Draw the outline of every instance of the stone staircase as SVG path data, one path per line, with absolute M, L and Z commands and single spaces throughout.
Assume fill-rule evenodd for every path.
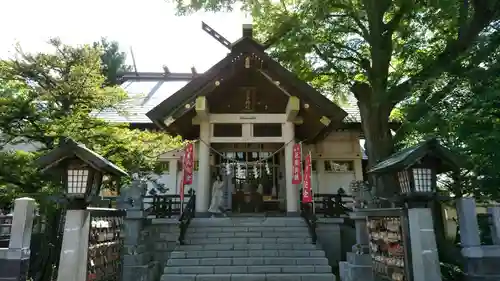
M 307 226 L 302 218 L 281 217 L 241 218 L 194 218 L 189 227 L 185 241 L 187 245 L 180 245 L 172 252 L 160 281 L 326 281 L 335 281 L 334 276 L 323 251 L 312 243 Z

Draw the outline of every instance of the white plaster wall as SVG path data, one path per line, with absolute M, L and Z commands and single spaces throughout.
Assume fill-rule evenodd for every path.
M 349 194 L 349 185 L 354 180 L 363 180 L 362 165 L 362 155 L 360 147 L 358 133 L 357 132 L 333 132 L 321 142 L 313 145 L 303 146 L 304 158 L 307 153 L 311 152 L 313 161 L 316 161 L 316 171 L 313 171 L 312 186 L 316 193 L 325 193 L 329 194 L 336 193 L 338 189 L 342 187 Z M 354 172 L 329 172 L 325 171 L 324 162 L 326 160 L 349 161 L 353 161 L 354 168 Z

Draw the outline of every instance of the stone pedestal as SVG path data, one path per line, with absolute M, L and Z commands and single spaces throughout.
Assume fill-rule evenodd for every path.
M 319 244 L 325 252 L 326 256 L 328 259 L 330 266 L 335 268 L 341 260 L 342 244 L 341 227 L 344 222 L 344 218 L 327 218 L 319 217 L 317 223 L 317 227 L 316 231 L 318 239 Z
M 496 281 L 500 280 L 500 245 L 490 245 L 492 246 L 468 247 L 462 249 L 462 254 L 465 260 L 464 265 L 464 270 L 466 273 L 466 281 Z
M 372 270 L 372 263 L 371 258 L 368 252 L 368 233 L 366 223 L 366 215 L 354 212 L 350 214 L 350 219 L 354 220 L 356 235 L 356 244 L 352 247 L 352 251 L 347 253 L 346 260 L 339 263 L 341 279 L 343 281 L 355 281 L 357 280 L 370 281 L 374 280 Z
M 442 281 L 441 273 L 433 221 L 432 216 L 431 208 L 415 208 L 408 210 L 409 231 L 410 239 L 411 259 L 411 263 L 413 270 L 413 281 Z
M 30 246 L 33 224 L 35 205 L 35 200 L 31 198 L 20 198 L 15 200 L 14 210 L 9 243 L 9 248 L 0 248 L 0 280 L 5 281 L 26 281 L 29 268 Z
M 121 209 L 126 209 L 126 216 L 124 220 L 124 232 L 125 230 L 122 276 L 122 281 L 148 281 L 157 280 L 159 276 L 159 263 L 155 262 L 151 253 L 147 251 L 145 243 L 148 237 L 148 232 L 144 230 L 146 222 L 146 215 L 144 211 L 143 197 L 147 187 L 145 183 L 138 180 L 134 180 L 129 188 L 123 189 L 120 198 L 118 207 Z

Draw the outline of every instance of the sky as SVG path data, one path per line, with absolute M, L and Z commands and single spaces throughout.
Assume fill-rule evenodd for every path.
M 173 5 L 164 0 L 49 0 L 1 0 L 0 5 L 2 12 L 0 23 L 2 30 L 0 38 L 0 58 L 5 58 L 14 54 L 14 45 L 18 42 L 25 51 L 46 51 L 50 48 L 46 43 L 50 37 L 58 37 L 66 44 L 78 44 L 91 43 L 105 37 L 119 42 L 121 47 L 127 54 L 128 64 L 132 64 L 129 48 L 133 49 L 138 71 L 163 71 L 162 66 L 167 65 L 172 72 L 189 72 L 192 65 L 200 72 L 205 71 L 225 56 L 228 50 L 200 28 L 202 20 L 232 42 L 240 38 L 243 23 L 251 23 L 251 19 L 239 10 L 229 13 L 197 13 L 193 15 L 181 17 L 175 15 L 175 10 Z

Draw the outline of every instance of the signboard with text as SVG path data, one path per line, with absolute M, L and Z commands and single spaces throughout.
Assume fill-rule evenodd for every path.
M 292 184 L 300 184 L 302 181 L 302 158 L 301 145 L 299 144 L 294 144 L 293 149 L 293 153 L 292 162 L 293 160 L 292 169 Z

